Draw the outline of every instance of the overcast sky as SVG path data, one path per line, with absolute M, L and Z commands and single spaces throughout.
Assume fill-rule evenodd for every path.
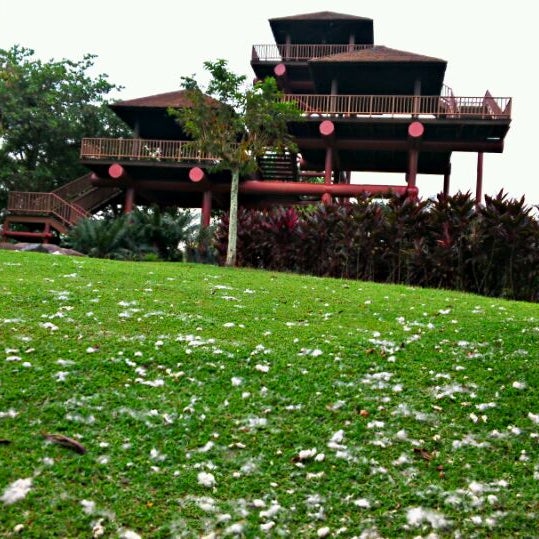
M 534 3 L 527 0 L 504 2 L 497 0 L 452 0 L 448 2 L 429 0 L 273 0 L 266 2 L 238 0 L 145 0 L 93 0 L 86 2 L 71 0 L 0 0 L 0 48 L 6 49 L 16 44 L 35 50 L 36 56 L 44 60 L 80 60 L 85 53 L 95 54 L 95 73 L 106 73 L 110 82 L 125 87 L 116 97 L 122 99 L 136 98 L 180 89 L 180 76 L 193 75 L 204 81 L 203 61 L 224 58 L 235 73 L 254 77 L 250 64 L 251 45 L 274 43 L 268 19 L 321 11 L 330 11 L 374 19 L 374 44 L 441 58 L 448 62 L 445 83 L 452 88 L 456 96 L 483 96 L 488 89 L 494 97 L 513 97 L 512 121 L 502 154 L 484 154 L 484 194 L 495 195 L 501 188 L 512 198 L 524 197 L 529 206 L 539 204 L 539 175 L 534 167 L 538 156 L 539 101 L 536 80 L 536 56 L 539 49 Z M 452 159 L 451 191 L 475 191 L 476 153 L 454 153 Z M 417 178 L 421 197 L 433 196 L 442 189 L 443 177 L 426 175 Z M 360 173 L 359 183 L 377 183 L 381 179 L 374 173 Z M 403 184 L 404 175 L 398 175 L 391 183 Z

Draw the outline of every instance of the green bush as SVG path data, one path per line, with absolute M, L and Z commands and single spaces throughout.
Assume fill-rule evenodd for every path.
M 158 260 L 175 261 L 184 259 L 184 247 L 191 243 L 198 232 L 198 225 L 194 223 L 195 216 L 189 211 L 175 210 L 162 211 L 157 208 L 137 209 L 131 213 L 119 216 L 92 217 L 81 221 L 74 227 L 70 231 L 62 243 L 67 246 L 95 258 L 104 258 L 130 260 Z

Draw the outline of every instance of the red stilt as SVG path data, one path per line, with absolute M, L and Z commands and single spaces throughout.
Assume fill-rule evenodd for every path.
M 443 193 L 445 196 L 449 196 L 450 182 L 450 174 L 451 173 L 447 172 L 444 174 Z
M 407 183 L 408 185 L 407 192 L 410 198 L 417 198 L 418 190 L 416 186 L 417 169 L 418 159 L 418 152 L 416 148 L 410 148 L 409 153 L 409 164 L 407 178 Z
M 210 224 L 211 216 L 212 196 L 212 192 L 210 190 L 203 192 L 203 196 L 201 212 L 201 226 L 206 229 Z
M 43 244 L 47 244 L 49 243 L 49 239 L 51 236 L 50 223 L 48 222 L 46 222 L 44 227 Z
M 477 155 L 477 168 L 476 191 L 476 197 L 475 201 L 476 205 L 481 205 L 483 196 L 482 193 L 483 171 L 483 153 L 479 152 Z
M 133 187 L 128 187 L 126 190 L 125 194 L 124 209 L 124 213 L 127 214 L 132 212 L 134 207 L 134 203 L 135 191 Z
M 416 142 L 424 135 L 424 127 L 422 123 L 418 121 L 413 121 L 408 128 L 408 135 L 412 142 L 409 151 L 409 160 L 407 176 L 407 193 L 410 198 L 416 199 L 418 194 L 418 190 L 416 185 L 416 181 L 418 164 L 418 151 Z

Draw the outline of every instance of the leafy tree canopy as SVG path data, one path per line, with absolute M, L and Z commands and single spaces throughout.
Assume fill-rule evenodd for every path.
M 269 150 L 296 150 L 296 146 L 287 126 L 288 122 L 301 120 L 301 112 L 295 102 L 283 102 L 281 93 L 274 78 L 270 77 L 256 83 L 249 88 L 246 84 L 246 76 L 233 74 L 228 68 L 226 60 L 220 59 L 214 62 L 206 61 L 203 65 L 211 77 L 206 89 L 202 89 L 194 77 L 181 77 L 182 85 L 192 106 L 168 111 L 181 123 L 184 130 L 194 141 L 202 152 L 213 155 L 216 159 L 215 168 L 231 172 L 230 220 L 227 265 L 235 265 L 238 188 L 240 175 L 249 175 L 257 170 L 257 159 Z
M 11 190 L 26 191 L 50 191 L 88 171 L 79 164 L 80 141 L 83 137 L 118 136 L 128 135 L 129 131 L 125 125 L 106 105 L 105 96 L 114 90 L 121 90 L 121 87 L 110 83 L 104 73 L 93 78 L 88 72 L 94 65 L 95 55 L 87 54 L 79 61 L 65 60 L 44 62 L 34 58 L 34 50 L 15 45 L 9 50 L 0 49 L 0 207 L 5 206 L 7 192 Z

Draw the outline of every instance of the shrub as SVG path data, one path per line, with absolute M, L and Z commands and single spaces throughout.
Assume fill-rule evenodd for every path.
M 394 195 L 384 202 L 365 195 L 352 202 L 260 210 L 241 209 L 239 215 L 237 265 L 341 278 L 348 278 L 468 291 L 484 295 L 539 301 L 539 224 L 523 200 L 508 200 L 503 191 L 494 197 L 485 196 L 486 204 L 477 208 L 471 194 L 460 192 L 453 196 L 438 195 L 435 199 L 422 201 Z M 215 245 L 220 263 L 226 253 L 228 218 L 225 213 L 215 229 Z

